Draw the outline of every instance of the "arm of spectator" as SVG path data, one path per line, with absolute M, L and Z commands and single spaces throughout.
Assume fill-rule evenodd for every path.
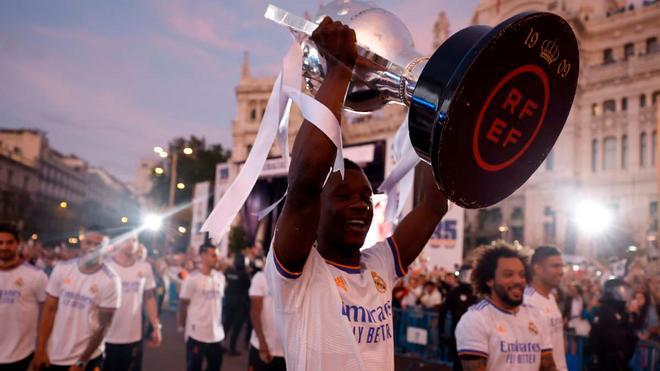
M 270 353 L 269 347 L 264 334 L 261 319 L 261 313 L 263 309 L 263 296 L 250 296 L 250 317 L 251 321 L 259 342 L 259 356 L 261 360 L 265 363 L 270 363 L 272 360 L 272 356 Z
M 52 332 L 54 321 L 58 306 L 58 298 L 48 294 L 42 310 L 38 333 L 38 337 L 37 346 L 35 354 L 35 360 L 34 362 L 37 369 L 45 366 L 49 366 L 50 364 L 47 353 L 47 348 L 48 340 Z
M 151 334 L 151 338 L 147 344 L 151 347 L 156 347 L 160 345 L 162 340 L 162 334 L 161 330 L 162 326 L 159 319 L 158 312 L 158 308 L 154 291 L 154 288 L 149 290 L 145 290 L 144 294 L 145 310 L 148 319 L 153 329 Z

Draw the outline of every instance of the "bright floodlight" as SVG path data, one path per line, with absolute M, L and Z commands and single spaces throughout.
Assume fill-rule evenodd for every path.
M 158 146 L 154 147 L 154 152 L 159 154 L 160 153 L 164 151 L 162 147 Z
M 191 155 L 193 152 L 192 148 L 188 147 L 187 147 L 183 149 L 183 153 L 186 155 Z
M 608 208 L 599 203 L 592 201 L 584 201 L 578 205 L 576 213 L 576 220 L 580 228 L 585 232 L 592 235 L 604 232 L 610 225 L 612 221 L 612 213 Z
M 166 158 L 168 155 L 169 154 L 165 151 L 162 151 L 158 153 L 161 158 Z
M 162 218 L 159 216 L 154 214 L 150 214 L 145 217 L 143 226 L 146 229 L 154 231 L 159 230 L 162 224 Z

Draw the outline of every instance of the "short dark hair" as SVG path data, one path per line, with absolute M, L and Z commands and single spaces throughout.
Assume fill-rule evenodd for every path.
M 555 247 L 551 246 L 540 246 L 535 249 L 533 254 L 531 258 L 531 265 L 533 266 L 537 264 L 542 264 L 548 257 L 555 256 L 561 256 L 561 252 Z
M 344 166 L 345 170 L 357 170 L 363 172 L 364 172 L 362 168 L 358 164 L 351 160 L 346 158 L 344 158 Z
M 200 256 L 203 252 L 204 253 L 210 249 L 215 249 L 216 247 L 215 245 L 209 242 L 206 242 L 199 246 L 199 252 Z
M 20 240 L 19 232 L 15 225 L 8 223 L 0 223 L 0 233 L 6 233 L 11 234 L 18 243 Z
M 525 258 L 517 251 L 505 245 L 495 245 L 484 249 L 477 262 L 471 276 L 471 280 L 474 286 L 475 290 L 479 293 L 487 295 L 491 294 L 491 289 L 487 284 L 487 282 L 494 279 L 499 258 L 519 258 L 525 268 L 526 277 L 528 277 L 528 269 Z

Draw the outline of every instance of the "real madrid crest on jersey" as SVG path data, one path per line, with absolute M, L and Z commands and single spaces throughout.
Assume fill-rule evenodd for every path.
M 24 284 L 24 282 L 22 278 L 20 277 L 18 277 L 15 282 L 16 286 L 22 287 Z
M 336 286 L 342 289 L 346 292 L 348 291 L 348 287 L 346 282 L 342 276 L 339 276 L 335 277 L 335 282 Z
M 533 335 L 538 335 L 538 330 L 534 323 L 531 321 L 530 320 L 528 328 L 530 333 L 535 334 Z
M 387 288 L 385 282 L 376 272 L 372 271 L 371 270 L 371 274 L 374 281 L 374 283 L 378 292 L 382 293 L 386 292 Z

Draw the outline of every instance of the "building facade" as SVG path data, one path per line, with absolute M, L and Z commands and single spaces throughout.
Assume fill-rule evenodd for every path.
M 553 244 L 570 252 L 586 254 L 597 244 L 604 243 L 625 248 L 630 244 L 643 246 L 656 235 L 658 186 L 656 153 L 660 98 L 660 4 L 655 1 L 640 1 L 631 7 L 625 5 L 622 10 L 619 2 L 595 1 L 507 0 L 498 1 L 484 0 L 475 8 L 472 23 L 494 25 L 517 13 L 530 10 L 554 12 L 562 16 L 571 24 L 578 39 L 581 53 L 581 68 L 577 93 L 572 110 L 560 138 L 546 160 L 528 182 L 512 195 L 493 207 L 477 210 L 467 210 L 465 224 L 465 245 L 467 249 L 500 238 L 519 241 L 527 245 Z M 241 80 L 236 89 L 237 113 L 232 125 L 234 144 L 231 161 L 232 173 L 236 173 L 252 147 L 275 77 L 251 77 L 246 56 Z M 345 146 L 368 143 L 381 142 L 386 150 L 384 171 L 388 175 L 392 164 L 390 151 L 391 139 L 405 117 L 405 110 L 399 106 L 391 105 L 366 116 L 345 116 L 342 131 Z M 602 203 L 614 213 L 613 225 L 599 239 L 583 234 L 576 225 L 575 209 L 580 202 L 587 199 Z M 449 22 L 442 12 L 433 27 L 435 46 L 439 45 L 449 36 Z M 291 144 L 301 121 L 300 114 L 295 110 L 291 115 L 290 140 Z M 280 154 L 276 147 L 271 152 L 274 158 Z

